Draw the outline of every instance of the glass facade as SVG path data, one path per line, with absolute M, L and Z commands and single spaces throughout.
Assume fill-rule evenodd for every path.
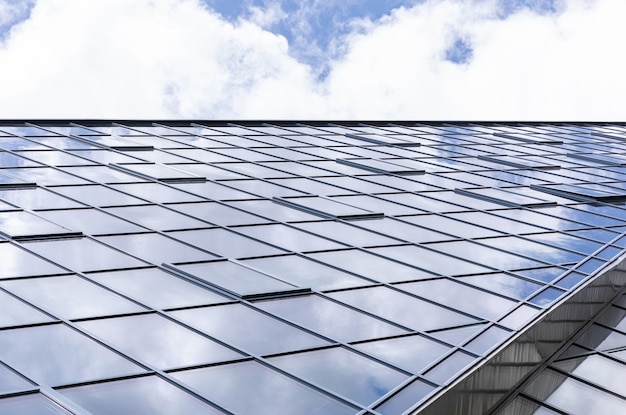
M 601 271 L 617 263 L 626 246 L 626 125 L 554 123 L 283 122 L 65 121 L 0 122 L 0 413 L 23 414 L 253 414 L 348 414 L 397 415 L 425 412 L 506 347 L 596 280 Z M 617 296 L 572 337 L 566 332 L 553 340 L 564 347 L 501 392 L 502 400 L 486 408 L 504 414 L 623 413 L 626 409 L 623 368 L 626 363 L 626 296 Z

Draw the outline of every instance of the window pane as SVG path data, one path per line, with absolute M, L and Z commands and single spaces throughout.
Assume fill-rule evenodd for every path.
M 304 232 L 281 224 L 264 225 L 243 227 L 238 227 L 237 231 L 249 236 L 259 239 L 270 244 L 284 248 L 284 249 L 296 252 L 338 249 L 344 247 L 344 245 L 313 235 Z
M 330 293 L 329 296 L 346 303 L 395 322 L 417 330 L 429 330 L 475 323 L 477 320 L 433 304 L 415 298 L 385 287 L 374 287 L 363 289 Z M 426 320 L 424 316 L 430 316 Z M 406 310 L 411 310 L 410 314 Z
M 0 258 L 3 258 L 0 262 L 0 279 L 5 278 L 9 278 L 30 276 L 58 274 L 66 273 L 67 271 L 55 265 L 9 243 L 0 243 Z
M 407 379 L 407 375 L 385 366 L 342 348 L 333 348 L 316 351 L 305 352 L 272 358 L 269 360 L 280 368 L 358 402 L 367 405 L 374 401 Z
M 70 415 L 70 413 L 59 406 L 49 399 L 40 394 L 32 394 L 28 395 L 18 396 L 0 399 L 0 412 L 13 415 Z
M 141 368 L 77 332 L 61 324 L 49 325 L 0 331 L 0 359 L 22 373 L 35 381 L 53 386 L 82 382 L 111 377 L 131 375 L 143 372 Z
M 197 399 L 169 383 L 153 376 L 130 379 L 96 384 L 59 390 L 59 392 L 73 400 L 94 415 L 128 414 L 139 415 L 167 415 L 190 414 L 221 414 L 222 412 Z
M 192 203 L 188 204 L 176 204 L 168 205 L 168 207 L 214 224 L 225 226 L 253 224 L 266 223 L 269 221 L 258 216 L 254 215 L 217 203 Z
M 0 394 L 15 392 L 29 389 L 34 388 L 34 385 L 18 374 L 0 363 Z M 4 413 L 2 411 L 2 407 L 0 404 L 0 412 Z
M 260 355 L 265 355 L 321 346 L 329 343 L 320 338 L 240 304 L 227 305 L 173 312 L 169 314 L 184 322 L 216 338 L 249 352 Z
M 224 229 L 208 229 L 204 230 L 200 230 L 169 232 L 168 234 L 175 238 L 224 257 L 235 258 L 259 256 L 279 254 L 285 252 L 279 249 Z
M 324 414 L 343 415 L 354 414 L 359 411 L 334 400 L 254 361 L 248 361 L 239 363 L 171 373 L 172 376 L 200 392 L 203 396 L 236 413 L 262 415 L 288 414 L 311 415 Z
M 42 211 L 37 213 L 50 221 L 57 223 L 70 229 L 82 232 L 89 235 L 137 232 L 145 231 L 145 229 L 123 220 L 94 209 L 74 209 L 70 210 L 64 210 Z
M 156 309 L 164 309 L 217 303 L 228 301 L 228 299 L 204 288 L 156 268 L 109 272 L 89 274 L 89 278 L 147 305 Z
M 283 299 L 261 301 L 254 303 L 259 307 L 333 339 L 345 342 L 391 336 L 405 333 L 407 331 L 331 301 L 315 295 L 309 295 Z
M 24 209 L 57 209 L 83 207 L 83 205 L 62 196 L 57 195 L 43 188 L 26 188 L 20 189 L 0 190 L 0 199 Z
M 240 358 L 241 355 L 219 344 L 167 319 L 154 314 L 84 321 L 80 321 L 78 325 L 133 357 L 162 369 L 195 365 Z
M 114 208 L 107 208 L 106 211 L 120 217 L 146 227 L 153 230 L 162 231 L 180 229 L 187 229 L 207 227 L 212 226 L 207 223 L 156 205 L 150 205 L 148 206 L 118 207 Z
M 59 277 L 51 277 L 6 281 L 0 284 L 4 287 L 32 303 L 60 317 L 70 319 L 91 317 L 144 311 L 143 308 L 121 297 L 77 276 L 61 276 Z
M 14 326 L 54 321 L 51 318 L 20 300 L 0 290 L 0 327 Z M 0 284 L 4 286 L 1 282 Z

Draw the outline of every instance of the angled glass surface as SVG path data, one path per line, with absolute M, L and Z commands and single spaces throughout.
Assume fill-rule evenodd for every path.
M 0 258 L 3 258 L 0 262 L 0 279 L 9 278 L 43 275 L 49 275 L 66 273 L 66 270 L 50 262 L 40 258 L 33 254 L 10 243 L 0 243 Z
M 328 264 L 379 282 L 394 282 L 433 278 L 435 275 L 399 263 L 388 259 L 359 250 L 345 250 L 343 251 L 338 251 L 308 254 L 307 256 Z
M 369 281 L 350 275 L 346 273 L 295 255 L 273 257 L 243 260 L 242 263 L 250 267 L 273 276 L 294 285 L 301 287 L 308 287 L 321 290 L 327 290 L 339 288 L 347 288 L 372 284 Z
M 30 302 L 53 314 L 66 319 L 84 318 L 144 311 L 143 308 L 82 278 L 73 276 L 66 276 L 22 279 L 0 282 L 0 285 Z
M 27 188 L 23 189 L 0 190 L 0 199 L 11 204 L 24 209 L 57 209 L 85 207 L 81 204 L 42 188 Z
M 403 262 L 429 272 L 441 275 L 461 275 L 481 273 L 491 271 L 492 269 L 460 259 L 459 259 L 414 245 L 404 245 L 406 246 L 371 248 L 370 251 L 383 256 Z
M 71 186 L 55 187 L 54 191 L 82 203 L 89 205 L 98 207 L 113 206 L 136 205 L 150 203 L 146 201 L 101 185 L 89 185 L 85 186 Z M 78 203 L 74 206 L 80 206 Z
M 174 168 L 159 164 L 145 163 L 139 163 L 135 164 L 112 164 L 110 167 L 128 174 L 153 180 L 168 182 L 201 181 L 205 181 L 205 178 L 200 176 L 194 175 Z
M 533 282 L 504 273 L 494 273 L 475 276 L 460 277 L 459 280 L 463 281 L 484 289 L 500 294 L 520 300 L 524 299 L 538 290 L 543 286 L 537 283 Z
M 61 151 L 49 150 L 27 150 L 19 152 L 20 156 L 36 160 L 40 163 L 46 164 L 52 166 L 90 165 L 94 165 L 94 162 Z M 4 161 L 0 155 L 0 162 Z
M 238 258 L 260 256 L 273 255 L 285 252 L 282 250 L 225 229 L 217 228 L 215 229 L 195 230 L 185 231 L 169 232 L 168 235 L 180 240 L 211 252 L 217 255 L 230 258 Z
M 28 249 L 74 271 L 92 271 L 136 267 L 145 265 L 145 263 L 128 255 L 87 238 L 47 241 L 29 242 L 22 244 Z
M 13 239 L 35 238 L 45 236 L 70 236 L 78 233 L 53 223 L 33 214 L 21 210 L 16 212 L 0 212 L 0 233 Z
M 233 208 L 226 205 L 214 202 L 208 202 L 204 203 L 172 204 L 167 207 L 175 210 L 205 221 L 215 224 L 225 226 L 241 225 L 267 223 L 268 220 L 252 214 L 244 212 L 238 209 Z
M 41 216 L 50 221 L 66 227 L 73 230 L 92 235 L 121 233 L 142 232 L 146 229 L 129 222 L 95 209 L 73 209 L 71 210 L 62 210 L 40 211 L 36 213 Z
M 248 226 L 237 227 L 237 231 L 246 235 L 294 252 L 298 252 L 315 251 L 337 249 L 345 247 L 345 245 L 314 235 L 296 229 L 283 224 L 266 224 L 268 225 Z
M 377 411 L 384 415 L 391 415 L 405 412 L 411 407 L 415 405 L 421 401 L 436 388 L 435 387 L 421 380 L 416 380 L 391 398 L 376 408 Z
M 221 181 L 223 183 L 244 191 L 250 193 L 249 197 L 260 196 L 267 198 L 271 198 L 275 196 L 293 196 L 304 195 L 307 193 L 272 183 L 268 181 L 252 179 L 247 180 L 241 180 Z
M 381 212 L 374 212 L 341 203 L 329 199 L 317 197 L 282 198 L 273 198 L 274 202 L 296 209 L 328 218 L 349 220 L 366 219 L 373 219 L 380 218 L 385 215 Z
M 95 415 L 124 414 L 147 415 L 207 414 L 207 415 L 224 413 L 196 398 L 170 383 L 155 376 L 148 376 L 132 379 L 120 380 L 77 387 L 60 389 L 59 392 Z
M 398 241 L 381 234 L 368 231 L 352 225 L 334 221 L 321 221 L 319 222 L 310 222 L 294 224 L 295 227 L 354 246 L 358 247 L 375 246 L 397 244 Z
M 551 247 L 531 240 L 513 236 L 507 237 L 482 239 L 481 243 L 497 248 L 542 261 L 552 264 L 560 264 L 578 262 L 586 257 L 583 255 L 561 249 Z
M 284 222 L 303 221 L 319 221 L 319 216 L 315 215 L 276 204 L 270 200 L 255 200 L 253 201 L 242 201 L 230 202 L 229 205 L 270 219 L 284 221 Z
M 14 396 L 0 399 L 0 412 L 13 415 L 72 415 L 72 414 L 59 405 L 41 394 L 27 394 L 29 395 Z
M 362 404 L 367 405 L 378 399 L 407 379 L 407 375 L 343 348 L 339 347 L 309 352 L 303 352 L 269 359 L 271 363 L 286 371 Z
M 265 293 L 288 292 L 295 290 L 296 286 L 229 261 L 216 261 L 212 262 L 185 264 L 178 264 L 171 269 L 182 271 L 185 274 L 216 287 L 227 291 L 240 297 L 251 296 Z
M 271 415 L 279 413 L 288 413 L 306 415 L 329 414 L 343 415 L 356 414 L 358 410 L 306 386 L 255 361 L 247 361 L 238 363 L 170 373 L 173 377 L 194 389 L 207 398 L 233 412 L 244 414 Z
M 417 226 L 391 218 L 385 218 L 380 220 L 354 223 L 355 225 L 366 229 L 374 231 L 406 241 L 420 243 L 438 241 L 451 239 L 451 237 L 445 234 Z
M 451 235 L 462 238 L 476 238 L 502 235 L 502 232 L 491 230 L 472 223 L 462 222 L 463 221 L 453 219 L 447 216 L 437 215 L 417 215 L 415 216 L 403 216 L 400 220 L 412 223 L 416 225 L 434 230 L 442 230 Z
M 119 152 L 103 149 L 89 149 L 85 150 L 82 149 L 78 150 L 72 150 L 71 153 L 75 155 L 92 161 L 97 163 L 106 165 L 110 163 L 125 163 L 136 162 L 140 161 L 132 154 L 136 154 L 135 152 L 126 154 L 123 154 Z
M 161 369 L 175 368 L 210 363 L 240 358 L 242 355 L 165 318 L 155 314 L 146 314 L 142 315 L 83 321 L 77 323 L 77 325 L 130 356 Z
M 153 203 L 171 203 L 190 202 L 203 201 L 202 198 L 175 189 L 167 185 L 155 183 L 136 183 L 132 184 L 114 184 L 110 186 L 113 188 L 132 195 L 149 201 Z
M 410 283 L 396 285 L 398 288 L 462 311 L 479 317 L 484 319 L 493 320 L 497 319 L 505 314 L 517 304 L 516 302 L 464 285 L 448 279 L 434 279 L 436 280 L 421 281 Z
M 90 184 L 91 182 L 85 179 L 67 173 L 59 169 L 48 167 L 33 167 L 29 168 L 8 168 L 4 170 L 4 172 L 28 182 L 33 182 L 38 184 L 47 186 L 60 185 L 85 184 Z M 93 169 L 98 167 L 76 167 L 76 169 Z
M 83 382 L 112 377 L 143 373 L 142 369 L 114 352 L 98 344 L 92 340 L 76 331 L 62 324 L 55 324 L 42 326 L 5 330 L 0 331 L 0 359 L 34 381 L 53 386 Z
M 411 163 L 414 165 L 408 165 L 400 163 L 396 163 L 385 160 L 380 160 L 368 158 L 359 158 L 357 159 L 336 159 L 337 163 L 339 163 L 376 173 L 392 174 L 399 175 L 411 175 L 424 174 L 428 165 L 417 162 Z
M 200 250 L 171 238 L 155 233 L 142 234 L 111 236 L 98 237 L 98 240 L 125 252 L 152 263 L 155 265 L 160 265 L 165 262 L 176 262 L 208 260 L 216 257 L 215 255 Z
M 148 205 L 146 206 L 137 206 L 109 208 L 105 210 L 111 213 L 150 229 L 164 231 L 168 230 L 198 228 L 212 226 L 207 223 L 176 212 L 157 205 Z
M 206 182 L 202 183 L 187 183 L 175 184 L 174 187 L 184 191 L 198 195 L 209 200 L 243 200 L 256 198 L 253 195 L 236 189 L 211 182 Z
M 256 306 L 330 338 L 342 341 L 353 341 L 370 339 L 403 334 L 408 331 L 380 320 L 316 295 L 300 296 L 285 299 L 267 300 L 255 302 Z
M 438 360 L 451 350 L 451 348 L 442 344 L 419 335 L 417 336 L 407 336 L 396 338 L 368 342 L 355 345 L 357 349 L 384 360 L 413 373 L 417 374 Z
M 33 324 L 53 321 L 53 319 L 20 300 L 3 291 L 0 291 L 0 327 L 6 327 Z M 2 376 L 0 376 L 0 386 L 2 381 Z M 0 282 L 0 286 L 4 284 Z M 0 365 L 0 372 L 2 368 Z
M 259 355 L 265 355 L 305 349 L 327 345 L 330 343 L 321 338 L 308 333 L 288 324 L 241 304 L 225 305 L 170 312 L 170 315 L 193 327 L 242 350 Z
M 479 320 L 425 301 L 386 287 L 372 287 L 364 289 L 329 293 L 327 295 L 335 299 L 404 326 L 417 330 L 432 330 L 475 323 Z
M 145 305 L 158 309 L 163 309 L 221 303 L 229 300 L 229 299 L 172 274 L 156 268 L 110 272 L 105 272 L 89 274 L 89 278 L 136 300 Z

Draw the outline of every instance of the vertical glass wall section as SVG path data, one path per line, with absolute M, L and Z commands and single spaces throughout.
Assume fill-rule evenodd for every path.
M 583 288 L 601 267 L 620 258 L 626 248 L 625 166 L 626 128 L 623 124 L 578 123 L 298 122 L 81 121 L 61 120 L 44 122 L 0 121 L 0 413 L 30 414 L 187 413 L 407 414 L 425 409 L 461 377 L 490 362 L 498 348 L 555 309 L 571 293 Z M 621 413 L 626 392 L 621 385 L 626 343 L 626 302 L 615 300 L 563 353 L 548 361 L 498 409 L 504 413 Z

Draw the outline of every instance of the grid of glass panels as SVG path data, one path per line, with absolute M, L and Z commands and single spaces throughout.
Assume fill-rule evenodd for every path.
M 619 156 L 626 148 L 626 127 L 620 125 L 544 124 L 341 123 L 89 122 L 0 122 L 0 412 L 23 413 L 269 413 L 407 414 L 427 404 L 429 398 L 485 359 L 496 348 L 622 253 L 626 246 L 625 171 Z

